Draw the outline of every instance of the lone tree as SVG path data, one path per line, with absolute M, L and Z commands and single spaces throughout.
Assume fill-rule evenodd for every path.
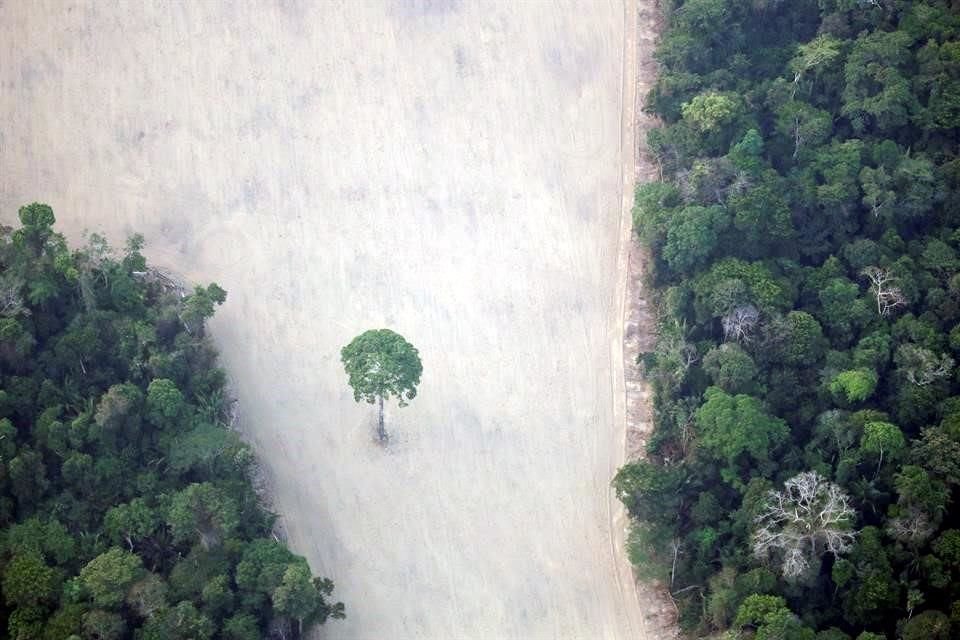
M 402 407 L 415 397 L 422 372 L 422 366 L 417 349 L 398 334 L 388 329 L 367 331 L 353 339 L 340 353 L 356 401 L 378 402 L 378 437 L 382 443 L 387 437 L 384 425 L 384 400 L 395 396 Z

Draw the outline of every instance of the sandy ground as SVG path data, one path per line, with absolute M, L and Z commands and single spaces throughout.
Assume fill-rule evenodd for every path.
M 0 217 L 10 223 L 19 205 L 37 199 L 53 205 L 63 230 L 76 240 L 84 229 L 104 231 L 116 242 L 132 231 L 145 233 L 150 259 L 193 280 L 220 282 L 230 293 L 212 328 L 239 400 L 243 429 L 262 457 L 291 544 L 336 583 L 349 618 L 326 626 L 319 635 L 331 638 L 646 638 L 646 618 L 615 551 L 622 543 L 608 481 L 624 455 L 622 331 L 626 233 L 621 223 L 633 169 L 632 81 L 636 54 L 633 0 L 479 3 L 454 0 L 370 2 L 88 2 L 0 0 Z M 354 404 L 338 359 L 339 348 L 364 329 L 383 326 L 397 330 L 419 347 L 425 367 L 420 396 L 408 408 L 388 410 L 389 448 L 374 444 L 372 406 Z

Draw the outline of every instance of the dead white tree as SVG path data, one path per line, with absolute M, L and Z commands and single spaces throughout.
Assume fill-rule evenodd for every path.
M 889 316 L 895 308 L 907 305 L 907 299 L 899 287 L 893 285 L 898 279 L 887 269 L 872 266 L 868 266 L 860 272 L 872 283 L 871 290 L 876 299 L 878 316 Z
M 751 341 L 753 332 L 759 323 L 760 313 L 752 304 L 746 304 L 735 307 L 722 317 L 721 322 L 724 333 L 724 341 L 734 340 L 743 343 L 747 343 Z
M 852 528 L 855 512 L 850 506 L 848 497 L 839 486 L 828 481 L 815 471 L 800 473 L 786 482 L 783 491 L 769 491 L 762 513 L 755 520 L 757 527 L 753 535 L 753 554 L 764 561 L 772 556 L 782 557 L 781 571 L 785 578 L 796 579 L 808 571 L 813 560 L 818 560 L 826 551 L 836 555 L 848 552 L 856 535 Z
M 909 507 L 899 516 L 888 521 L 887 530 L 892 537 L 899 541 L 918 546 L 930 538 L 937 529 L 935 525 L 927 514 L 917 507 Z
M 896 360 L 910 382 L 917 386 L 926 386 L 940 379 L 950 376 L 953 370 L 955 362 L 950 356 L 943 354 L 939 356 L 928 349 L 911 344 L 904 344 L 897 349 Z
M 23 285 L 22 280 L 11 275 L 0 276 L 0 316 L 7 317 L 13 317 L 21 313 L 29 313 L 29 310 L 24 307 L 20 291 Z

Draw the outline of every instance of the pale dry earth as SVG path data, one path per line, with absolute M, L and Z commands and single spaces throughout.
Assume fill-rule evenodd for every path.
M 608 480 L 624 455 L 622 338 L 624 233 L 620 218 L 633 162 L 633 118 L 620 122 L 632 102 L 632 1 L 496 2 L 121 2 L 0 0 L 0 217 L 10 224 L 19 205 L 38 199 L 54 206 L 60 228 L 78 242 L 83 230 L 102 231 L 117 243 L 135 230 L 145 234 L 150 259 L 190 280 L 220 282 L 230 294 L 211 327 L 239 401 L 242 428 L 262 459 L 292 546 L 335 582 L 349 618 L 327 625 L 319 635 L 331 638 L 649 638 L 644 606 L 622 574 Z M 425 369 L 420 395 L 408 408 L 389 410 L 387 449 L 373 442 L 371 406 L 354 404 L 338 359 L 340 347 L 365 328 L 391 326 L 419 346 Z
M 653 351 L 656 340 L 656 313 L 644 282 L 648 275 L 651 256 L 632 231 L 621 243 L 621 271 L 625 296 L 622 318 L 622 351 L 625 387 L 625 460 L 631 461 L 644 457 L 648 440 L 654 431 L 653 392 L 650 382 L 644 376 L 638 358 L 643 353 Z M 655 82 L 657 70 L 654 54 L 662 24 L 662 16 L 658 3 L 641 1 L 637 5 L 637 17 L 635 51 L 635 73 L 634 108 L 623 110 L 633 116 L 634 160 L 631 179 L 624 194 L 623 208 L 625 219 L 633 213 L 633 184 L 661 180 L 658 162 L 646 145 L 646 134 L 659 124 L 655 116 L 641 109 L 643 102 Z M 666 584 L 636 579 L 626 559 L 625 543 L 629 529 L 626 511 L 621 507 L 614 517 L 617 545 L 617 557 L 621 559 L 621 574 L 626 570 L 633 581 L 643 614 L 643 628 L 647 637 L 659 640 L 670 640 L 680 637 L 677 622 L 678 610 Z

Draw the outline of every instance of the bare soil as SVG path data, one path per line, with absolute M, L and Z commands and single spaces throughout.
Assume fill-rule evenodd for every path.
M 623 554 L 622 515 L 609 492 L 609 478 L 625 457 L 626 386 L 623 347 L 629 212 L 636 146 L 635 81 L 648 67 L 643 28 L 634 40 L 634 2 L 478 3 L 444 0 L 121 3 L 0 0 L 0 219 L 11 224 L 19 205 L 36 199 L 53 205 L 61 228 L 76 242 L 84 230 L 103 232 L 117 244 L 132 231 L 145 234 L 150 260 L 189 281 L 218 281 L 230 294 L 211 326 L 237 397 L 240 428 L 257 449 L 289 542 L 321 573 L 334 578 L 349 615 L 318 633 L 328 638 L 659 638 L 646 616 L 657 602 L 639 598 Z M 339 348 L 364 329 L 383 326 L 402 333 L 420 349 L 425 368 L 420 396 L 407 408 L 388 408 L 389 446 L 374 441 L 375 407 L 354 403 L 338 358 Z

